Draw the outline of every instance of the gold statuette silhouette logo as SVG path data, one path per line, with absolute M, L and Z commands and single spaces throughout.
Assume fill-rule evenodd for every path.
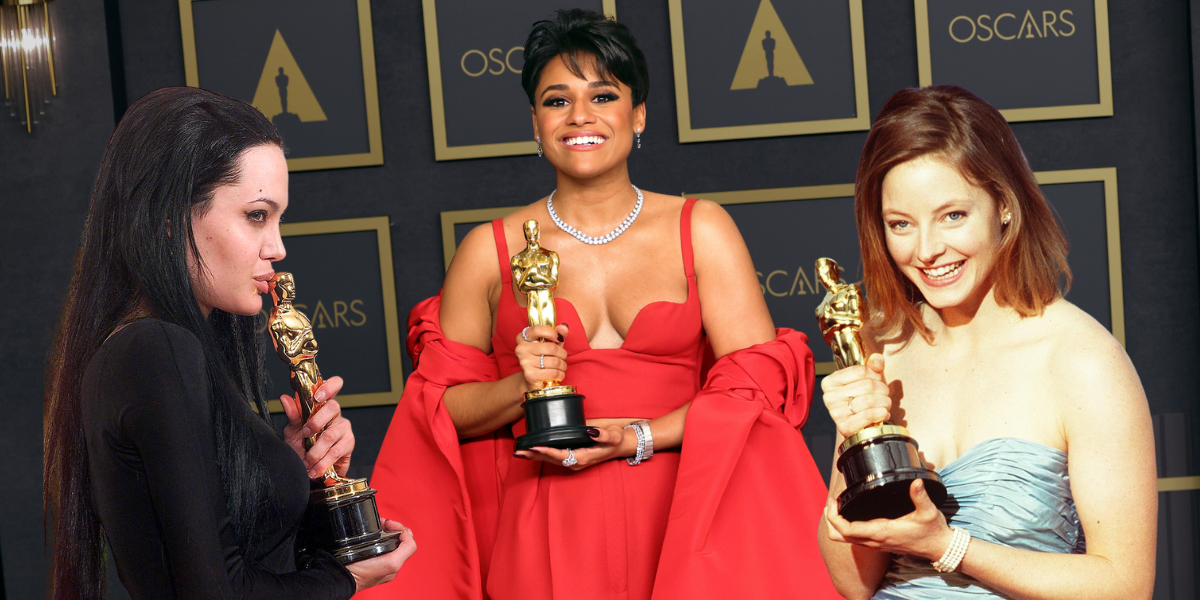
M 288 120 L 304 122 L 327 121 L 326 116 L 280 32 L 276 30 L 253 100 L 251 104 L 273 120 L 279 115 L 294 115 Z
M 778 87 L 814 84 L 814 82 L 770 0 L 762 0 L 753 23 L 730 89 L 735 90 L 765 87 Z

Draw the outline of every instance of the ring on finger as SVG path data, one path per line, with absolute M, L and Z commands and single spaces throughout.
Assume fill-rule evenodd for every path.
M 541 369 L 545 369 L 544 362 L 545 355 L 540 355 L 539 360 L 539 368 Z
M 569 468 L 576 465 L 578 461 L 575 457 L 573 449 L 568 449 L 568 457 L 562 461 L 562 465 Z
M 527 326 L 522 330 L 521 335 L 523 339 L 527 342 L 532 342 L 532 340 L 531 339 L 527 337 L 527 330 L 530 328 Z
M 852 415 L 856 414 L 856 412 L 853 407 L 853 402 L 855 398 L 854 396 L 851 396 L 847 402 L 847 407 L 848 409 Z

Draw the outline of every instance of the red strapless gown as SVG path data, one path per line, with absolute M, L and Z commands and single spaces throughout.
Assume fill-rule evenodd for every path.
M 418 551 L 393 582 L 367 591 L 358 597 L 550 600 L 716 598 L 837 598 L 817 549 L 816 530 L 827 492 L 799 431 L 807 417 L 813 381 L 812 356 L 803 333 L 778 329 L 776 340 L 726 355 L 704 372 L 705 344 L 692 254 L 689 199 L 682 210 L 680 228 L 688 298 L 684 303 L 654 302 L 640 310 L 619 349 L 592 349 L 575 308 L 566 299 L 556 298 L 557 315 L 573 330 L 566 342 L 570 365 L 565 382 L 580 389 L 588 418 L 661 416 L 690 402 L 682 449 L 663 451 L 636 467 L 616 459 L 575 472 L 554 464 L 512 458 L 513 438 L 526 432 L 523 420 L 492 434 L 460 443 L 440 399 L 446 387 L 460 383 L 495 380 L 520 370 L 514 354 L 515 339 L 528 318 L 513 296 L 502 221 L 493 224 L 505 292 L 501 296 L 492 356 L 445 339 L 436 324 L 437 298 L 418 305 L 410 316 L 409 349 L 416 365 L 388 432 L 372 477 L 381 514 L 409 525 L 418 537 Z
M 634 467 L 621 460 L 610 460 L 577 472 L 545 462 L 516 459 L 509 465 L 487 592 L 495 599 L 538 598 L 650 598 L 668 521 L 680 457 L 679 451 L 664 451 Z M 683 303 L 661 301 L 648 304 L 637 314 L 620 349 L 591 349 L 584 327 L 572 304 L 564 298 L 555 298 L 559 321 L 567 323 L 573 335 L 566 337 L 569 367 L 564 384 L 573 385 L 585 396 L 584 409 L 587 418 L 657 418 L 691 402 L 700 388 L 704 341 L 690 235 L 691 200 L 687 202 L 681 216 L 682 253 L 689 298 Z M 516 337 L 528 325 L 527 312 L 514 299 L 502 220 L 493 223 L 503 282 L 493 343 L 501 378 L 521 370 L 514 352 Z M 523 419 L 512 427 L 515 437 L 526 433 Z

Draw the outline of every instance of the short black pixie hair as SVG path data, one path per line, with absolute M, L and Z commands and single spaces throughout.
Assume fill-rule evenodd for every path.
M 538 21 L 534 26 L 525 43 L 523 56 L 522 83 L 532 105 L 541 73 L 550 61 L 560 56 L 571 73 L 581 78 L 585 77 L 584 68 L 593 70 L 604 79 L 612 77 L 631 88 L 634 107 L 643 104 L 648 94 L 649 78 L 645 58 L 627 27 L 596 12 L 580 9 L 558 10 L 555 19 Z M 580 66 L 580 58 L 585 62 Z

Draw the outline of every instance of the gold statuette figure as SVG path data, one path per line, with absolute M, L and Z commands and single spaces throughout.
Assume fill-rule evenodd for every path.
M 398 532 L 383 533 L 374 498 L 375 490 L 370 488 L 366 479 L 349 479 L 339 476 L 332 466 L 312 482 L 308 512 L 297 542 L 297 550 L 302 556 L 320 548 L 331 553 L 343 563 L 351 563 L 392 551 L 398 546 Z M 271 293 L 275 305 L 268 320 L 270 336 L 277 355 L 288 365 L 290 383 L 301 408 L 302 420 L 306 422 L 322 403 L 315 402 L 315 393 L 324 382 L 316 363 L 318 348 L 309 319 L 294 307 L 295 283 L 291 273 L 281 272 L 272 280 Z M 319 432 L 304 439 L 304 448 L 311 449 L 319 436 Z
M 926 467 L 919 455 L 917 443 L 904 427 L 888 423 L 875 423 L 859 431 L 845 440 L 838 450 L 837 468 L 846 482 L 846 489 L 838 497 L 839 514 L 851 521 L 900 517 L 914 510 L 908 487 L 914 479 L 925 479 L 926 490 L 934 504 L 940 506 L 945 500 L 945 488 L 936 472 Z M 830 258 L 819 258 L 816 263 L 818 278 L 828 292 L 816 310 L 816 317 L 824 338 L 831 348 L 836 368 L 841 369 L 866 363 L 860 333 L 866 306 L 857 284 L 841 282 L 839 265 Z
M 524 234 L 527 241 L 527 247 L 510 259 L 510 267 L 518 290 L 526 294 L 528 319 L 530 326 L 541 325 L 554 328 L 557 324 L 553 292 L 557 290 L 559 262 L 558 253 L 541 247 L 539 227 L 536 220 L 528 220 L 523 225 Z M 545 388 L 559 385 L 559 381 L 544 381 L 541 386 Z
M 280 359 L 288 365 L 290 384 L 301 407 L 303 421 L 307 421 L 311 415 L 318 408 L 314 393 L 324 382 L 316 363 L 318 345 L 314 337 L 311 324 L 305 315 L 294 308 L 295 286 L 291 273 L 278 273 L 274 280 L 272 295 L 275 305 L 268 323 L 274 347 Z M 350 482 L 350 480 L 340 477 L 331 466 L 322 476 L 322 484 L 327 487 Z M 305 449 L 310 449 L 316 443 L 317 433 L 304 440 Z
M 859 331 L 863 325 L 861 294 L 856 284 L 844 283 L 840 281 L 840 269 L 837 263 L 831 259 L 821 258 L 816 262 L 818 278 L 828 292 L 825 298 L 817 308 L 817 316 L 824 339 L 830 346 L 833 352 L 834 361 L 838 369 L 865 363 Z
M 520 450 L 538 446 L 545 446 L 563 449 L 594 446 L 594 441 L 587 435 L 582 403 L 583 398 L 573 386 L 562 385 L 560 380 L 539 381 L 539 388 L 525 394 L 526 434 L 518 437 L 516 448 Z M 530 327 L 540 325 L 554 328 L 557 324 L 553 292 L 558 288 L 559 274 L 559 258 L 557 253 L 541 246 L 539 229 L 537 220 L 529 220 L 522 224 L 527 245 L 525 249 L 510 258 L 513 279 L 518 290 L 526 295 L 528 320 Z

